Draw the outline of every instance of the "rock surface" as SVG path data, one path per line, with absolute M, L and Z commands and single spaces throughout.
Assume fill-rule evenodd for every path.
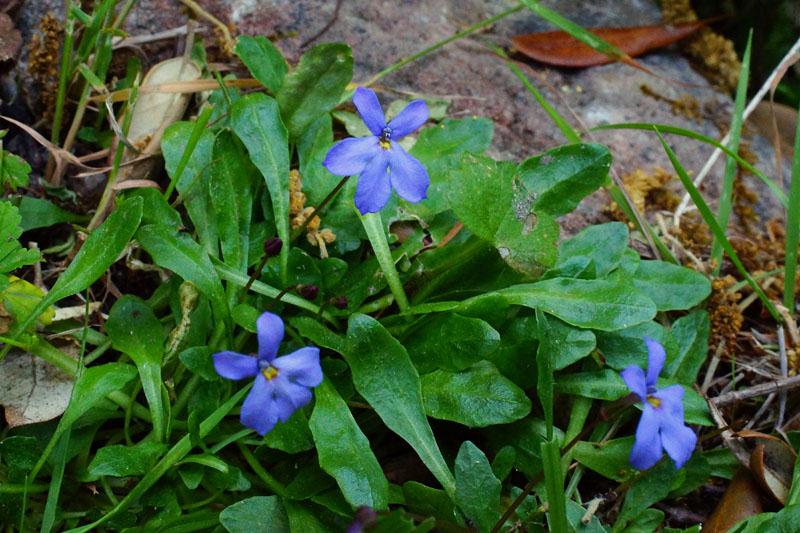
M 549 25 L 526 10 L 520 10 L 474 37 L 458 41 L 387 76 L 376 87 L 390 98 L 410 93 L 450 98 L 449 116 L 484 115 L 495 121 L 494 156 L 520 160 L 565 142 L 562 135 L 510 70 L 482 43 L 488 42 L 508 47 L 512 35 L 547 30 Z M 553 106 L 579 129 L 612 122 L 644 122 L 669 123 L 720 138 L 730 120 L 732 101 L 695 71 L 675 47 L 642 57 L 638 60 L 661 77 L 655 77 L 625 65 L 615 64 L 580 70 L 560 70 L 521 60 L 521 67 Z M 475 0 L 405 1 L 374 0 L 368 1 L 343 1 L 336 20 L 316 42 L 343 41 L 352 47 L 355 59 L 355 81 L 363 81 L 385 67 L 479 21 L 516 5 L 510 0 L 492 2 Z M 329 0 L 206 0 L 198 3 L 224 21 L 231 23 L 239 33 L 273 36 L 291 62 L 300 57 L 302 43 L 322 30 L 332 19 L 336 2 Z M 628 26 L 660 23 L 660 11 L 653 0 L 550 0 L 543 3 L 583 26 Z M 621 175 L 637 170 L 672 169 L 654 134 L 636 131 L 600 131 L 584 137 L 611 146 L 616 172 Z M 127 28 L 131 35 L 146 34 L 182 25 L 187 15 L 175 0 L 141 0 L 129 18 Z M 607 218 L 608 199 L 603 191 L 588 199 L 562 223 L 567 231 Z M 698 172 L 712 151 L 709 146 L 672 136 L 669 141 L 689 173 Z M 30 42 L 31 29 L 46 11 L 60 8 L 60 0 L 26 0 L 17 17 L 25 42 Z M 773 150 L 767 140 L 752 133 L 747 139 L 761 169 L 768 175 L 775 175 Z M 759 183 L 747 176 L 748 184 L 761 194 L 756 210 L 764 219 L 780 215 L 782 210 Z M 724 163 L 719 161 L 706 181 L 704 190 L 712 200 L 717 193 Z M 692 115 L 675 112 L 674 100 L 696 101 L 699 111 Z M 161 53 L 174 53 L 175 45 L 172 41 L 161 47 Z

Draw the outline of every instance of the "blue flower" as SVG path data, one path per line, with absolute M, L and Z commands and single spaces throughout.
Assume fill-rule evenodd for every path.
M 660 389 L 656 387 L 657 380 L 665 362 L 666 356 L 663 346 L 655 340 L 645 337 L 648 353 L 648 365 L 647 374 L 638 366 L 632 365 L 622 371 L 621 375 L 630 390 L 637 395 L 643 404 L 643 412 L 636 431 L 635 439 L 630 458 L 630 463 L 639 470 L 645 470 L 655 465 L 663 455 L 662 449 L 672 458 L 677 468 L 681 468 L 691 456 L 697 441 L 696 435 L 684 422 L 683 398 L 684 390 L 681 385 L 673 385 Z
M 323 380 L 318 347 L 304 347 L 290 354 L 277 357 L 278 348 L 284 336 L 284 325 L 282 319 L 274 314 L 265 311 L 258 319 L 256 325 L 258 341 L 258 352 L 257 357 L 226 351 L 214 354 L 213 359 L 215 370 L 221 376 L 228 379 L 237 380 L 255 376 L 255 384 L 242 405 L 240 420 L 242 424 L 263 435 L 271 431 L 278 421 L 285 422 L 298 409 L 309 403 L 312 397 L 311 388 L 318 386 Z
M 327 154 L 323 164 L 332 174 L 340 176 L 359 176 L 355 196 L 355 205 L 362 214 L 380 211 L 388 202 L 392 188 L 404 199 L 413 204 L 425 199 L 430 180 L 425 167 L 416 159 L 407 153 L 396 141 L 418 129 L 425 123 L 429 115 L 426 103 L 422 100 L 413 100 L 392 120 L 387 124 L 376 94 L 371 89 L 357 88 L 353 97 L 353 101 L 363 121 L 373 135 L 368 137 L 345 139 L 336 143 Z

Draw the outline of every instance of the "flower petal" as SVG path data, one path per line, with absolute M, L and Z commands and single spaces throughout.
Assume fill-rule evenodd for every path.
M 276 356 L 281 342 L 284 336 L 284 325 L 282 320 L 279 316 L 269 312 L 264 312 L 257 320 L 256 326 L 259 346 L 258 353 L 259 358 L 272 361 Z
M 678 419 L 668 416 L 662 416 L 660 433 L 662 444 L 669 457 L 673 459 L 676 469 L 680 469 L 690 458 L 697 443 L 697 437 L 693 431 L 683 423 L 682 419 Z
M 664 412 L 664 416 L 667 416 L 677 420 L 683 425 L 684 419 L 684 407 L 683 403 L 684 389 L 682 385 L 672 385 L 658 390 L 652 395 L 661 400 L 661 405 L 660 409 Z
M 411 133 L 421 127 L 427 120 L 429 116 L 429 110 L 424 100 L 414 100 L 407 105 L 396 117 L 389 122 L 388 126 L 391 130 L 391 134 L 392 140 L 397 140 Z
M 307 387 L 293 383 L 281 375 L 272 380 L 275 387 L 274 397 L 275 401 L 275 413 L 279 421 L 287 421 L 296 410 L 308 404 L 313 396 L 311 390 Z
M 659 342 L 649 337 L 645 337 L 644 340 L 647 346 L 648 352 L 648 366 L 646 383 L 648 387 L 654 387 L 665 363 L 666 356 L 664 348 Z
M 355 204 L 362 215 L 367 213 L 380 211 L 387 203 L 391 194 L 391 187 L 389 174 L 387 170 L 388 164 L 388 159 L 385 151 L 379 148 L 379 153 L 367 165 L 359 176 L 356 189 L 355 198 Z
M 426 194 L 430 181 L 427 171 L 423 165 L 416 159 L 405 151 L 399 144 L 392 142 L 389 157 L 390 178 L 392 187 L 396 190 L 399 196 L 409 202 L 413 203 L 417 203 L 426 198 Z
M 279 357 L 273 361 L 273 366 L 279 371 L 279 375 L 285 377 L 291 382 L 307 387 L 316 387 L 322 382 L 323 376 L 320 364 L 319 351 L 318 347 L 303 347 L 293 353 Z
M 371 136 L 370 137 L 354 138 L 348 138 L 340 141 L 334 144 L 327 154 L 323 164 L 332 174 L 339 176 L 352 176 L 360 174 L 368 163 L 382 150 L 379 146 L 377 137 Z
M 225 378 L 233 380 L 238 380 L 255 376 L 258 372 L 258 362 L 256 358 L 251 356 L 241 354 L 229 351 L 223 351 L 213 355 L 213 363 L 217 374 Z
M 663 455 L 659 433 L 660 424 L 659 415 L 651 405 L 645 403 L 641 418 L 636 431 L 635 439 L 630 458 L 631 465 L 640 470 L 645 470 L 650 468 L 656 464 Z
M 639 366 L 632 365 L 621 371 L 621 376 L 630 390 L 638 396 L 642 402 L 646 402 L 647 392 L 647 387 L 645 381 L 645 376 L 644 372 Z
M 241 409 L 240 420 L 243 425 L 254 430 L 262 436 L 272 430 L 278 420 L 277 410 L 275 404 L 275 387 L 274 380 L 268 381 L 260 372 L 256 377 L 253 387 L 244 402 Z
M 367 128 L 376 136 L 380 136 L 386 124 L 384 114 L 380 105 L 379 101 L 375 92 L 366 88 L 360 87 L 355 90 L 352 100 Z

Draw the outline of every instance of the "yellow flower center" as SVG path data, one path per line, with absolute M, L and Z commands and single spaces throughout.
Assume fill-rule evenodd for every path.
M 270 381 L 279 375 L 278 371 L 275 367 L 271 366 L 268 366 L 261 371 L 263 376 L 269 381 Z
M 647 399 L 648 403 L 649 403 L 655 408 L 660 408 L 661 403 L 660 399 L 654 396 L 648 396 Z
M 386 151 L 390 150 L 391 146 L 391 142 L 387 139 L 383 139 L 379 140 L 379 147 Z

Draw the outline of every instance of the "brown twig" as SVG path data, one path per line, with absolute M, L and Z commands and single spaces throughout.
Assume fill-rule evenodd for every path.
M 764 383 L 745 389 L 729 392 L 708 400 L 718 406 L 725 405 L 739 401 L 772 393 L 777 392 L 785 391 L 793 388 L 800 387 L 800 375 L 778 379 L 771 382 Z

